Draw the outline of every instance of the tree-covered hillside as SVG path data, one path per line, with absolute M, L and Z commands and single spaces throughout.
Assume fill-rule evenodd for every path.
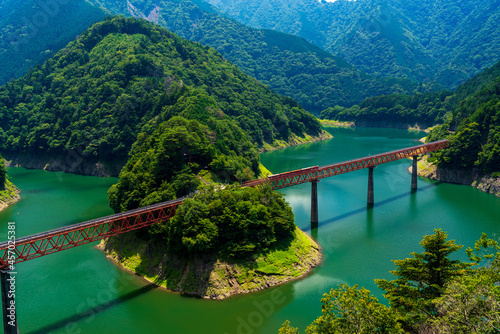
M 246 73 L 256 78 L 277 92 L 295 99 L 307 110 L 318 113 L 328 107 L 338 105 L 349 107 L 367 97 L 393 93 L 411 93 L 417 88 L 417 84 L 408 80 L 386 78 L 376 79 L 361 72 L 339 58 L 331 55 L 301 38 L 273 31 L 252 29 L 226 17 L 213 13 L 213 9 L 201 1 L 194 2 L 169 0 L 155 1 L 129 1 L 126 6 L 123 1 L 109 0 L 94 0 L 102 6 L 116 13 L 148 18 L 185 38 L 213 47 Z
M 356 1 L 340 0 L 335 1 L 299 0 L 282 1 L 270 0 L 206 0 L 221 11 L 243 23 L 255 28 L 271 29 L 300 36 L 347 61 L 367 73 L 382 76 L 408 77 L 423 82 L 435 80 L 449 88 L 453 88 L 462 82 L 497 62 L 500 58 L 500 31 L 497 24 L 500 19 L 500 0 L 487 1 L 475 0 L 470 1 L 452 0 L 422 1 L 412 0 L 402 1 L 360 0 Z
M 447 123 L 452 130 L 456 129 L 460 122 L 476 111 L 482 103 L 490 99 L 490 94 L 476 94 L 492 83 L 500 76 L 500 62 L 460 85 L 455 91 L 445 91 L 410 95 L 398 94 L 380 96 L 366 99 L 361 104 L 348 108 L 338 106 L 322 111 L 320 118 L 342 121 L 354 121 L 357 125 L 368 126 L 397 126 L 405 128 L 409 126 L 419 125 L 421 127 L 428 127 L 437 124 Z
M 271 144 L 277 139 L 288 141 L 291 136 L 318 135 L 321 131 L 319 122 L 291 99 L 279 96 L 257 81 L 249 77 L 221 56 L 216 50 L 187 41 L 168 31 L 144 20 L 128 19 L 116 17 L 94 25 L 44 64 L 33 69 L 25 76 L 0 87 L 0 150 L 7 155 L 22 153 L 56 156 L 74 152 L 88 163 L 100 162 L 123 165 L 131 146 L 140 131 L 154 131 L 154 127 L 147 122 L 165 121 L 177 115 L 196 120 L 210 128 L 209 140 L 231 142 L 231 137 L 225 137 L 226 132 L 237 134 L 235 153 L 239 156 L 256 156 L 255 146 L 260 147 L 266 143 Z M 215 119 L 222 119 L 225 125 L 210 122 Z M 255 164 L 250 164 L 255 171 Z
M 462 84 L 453 92 L 446 91 L 433 93 L 417 94 L 411 96 L 403 95 L 393 95 L 376 97 L 367 99 L 362 103 L 349 108 L 337 107 L 325 109 L 321 114 L 321 118 L 343 121 L 353 121 L 358 125 L 381 126 L 393 126 L 408 127 L 416 124 L 424 127 L 441 124 L 431 131 L 426 140 L 431 141 L 446 138 L 450 139 L 449 148 L 435 154 L 434 158 L 441 167 L 467 169 L 477 168 L 480 173 L 500 172 L 500 62 Z
M 52 56 L 92 24 L 103 19 L 105 15 L 104 11 L 90 4 L 84 0 L 60 1 L 42 1 L 28 0 L 24 1 L 10 0 L 0 1 L 0 65 L 0 86 L 12 79 L 16 79 L 26 74 L 30 68 L 42 62 Z
M 417 83 L 406 79 L 376 78 L 365 74 L 339 58 L 332 55 L 313 45 L 302 38 L 267 30 L 256 30 L 214 12 L 215 8 L 202 1 L 188 1 L 166 0 L 159 1 L 89 0 L 95 7 L 95 12 L 102 16 L 103 12 L 143 18 L 161 25 L 185 38 L 213 47 L 246 73 L 258 79 L 280 94 L 292 97 L 300 103 L 306 110 L 317 113 L 326 108 L 337 105 L 348 107 L 360 102 L 367 97 L 395 93 L 412 93 L 417 87 Z M 77 20 L 88 23 L 82 27 L 78 24 L 67 27 L 68 23 L 55 17 L 44 29 L 43 37 L 36 43 L 24 45 L 18 43 L 24 53 L 17 54 L 14 58 L 10 52 L 5 53 L 8 66 L 0 68 L 0 84 L 2 75 L 6 76 L 5 83 L 8 79 L 19 77 L 27 72 L 28 68 L 49 57 L 82 31 L 96 19 L 94 13 L 82 8 L 68 8 L 63 9 L 72 15 L 81 15 Z M 21 28 L 11 32 L 7 21 L 0 20 L 0 30 L 9 31 L 10 40 L 16 34 L 27 40 L 29 36 L 24 34 Z M 57 48 L 43 44 L 63 39 L 66 41 Z M 25 3 L 12 2 L 18 11 L 25 10 Z M 431 86 L 420 89 L 424 91 L 435 88 Z M 43 57 L 33 58 L 36 54 L 43 54 Z M 59 36 L 60 31 L 65 31 L 63 35 Z M 13 13 L 9 18 L 16 18 Z M 2 22 L 7 25 L 2 29 Z M 58 37 L 52 37 L 55 33 Z
M 434 155 L 438 166 L 453 169 L 476 169 L 481 173 L 492 173 L 496 176 L 500 176 L 500 75 L 495 80 L 461 102 L 459 106 L 454 110 L 452 121 L 432 130 L 427 139 L 429 141 L 445 138 L 450 139 L 448 148 Z M 455 124 L 459 125 L 453 134 L 448 131 Z

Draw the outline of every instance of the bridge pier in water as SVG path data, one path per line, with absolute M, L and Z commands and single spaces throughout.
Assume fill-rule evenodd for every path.
M 412 172 L 411 185 L 411 189 L 412 191 L 416 191 L 417 189 L 417 160 L 418 156 L 414 155 L 416 156 L 413 156 Z
M 368 184 L 367 203 L 370 207 L 371 206 L 374 204 L 374 192 L 373 173 L 374 168 L 373 166 L 368 168 Z
M 315 179 L 311 181 L 312 188 L 311 195 L 311 229 L 317 228 L 318 226 L 318 201 L 317 188 L 317 184 L 320 180 Z
M 0 269 L 1 271 L 0 275 L 1 277 L 1 288 L 2 302 L 3 316 L 4 334 L 19 334 L 19 331 L 17 321 L 17 315 L 15 302 L 14 298 L 15 294 L 15 288 L 13 291 L 12 287 L 15 286 L 15 281 L 12 284 L 12 280 L 15 280 L 15 277 L 13 278 L 8 270 L 4 269 Z

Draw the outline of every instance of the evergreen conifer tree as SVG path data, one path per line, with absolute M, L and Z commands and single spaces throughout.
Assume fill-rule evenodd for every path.
M 440 229 L 436 229 L 434 234 L 425 236 L 420 244 L 425 250 L 421 253 L 411 252 L 412 258 L 393 261 L 398 268 L 390 272 L 398 278 L 390 281 L 383 279 L 374 280 L 381 289 L 386 290 L 385 297 L 389 299 L 391 306 L 400 312 L 404 319 L 406 329 L 410 330 L 423 322 L 427 317 L 436 315 L 436 299 L 440 297 L 445 290 L 445 285 L 453 279 L 463 274 L 472 264 L 457 260 L 451 260 L 449 256 L 464 246 L 456 244 L 454 240 L 447 240 L 447 234 Z

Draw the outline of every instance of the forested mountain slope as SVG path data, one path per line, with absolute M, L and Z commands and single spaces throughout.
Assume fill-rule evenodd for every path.
M 493 84 L 500 75 L 500 62 L 462 84 L 454 91 L 445 91 L 410 95 L 396 94 L 368 98 L 361 103 L 350 108 L 345 108 L 338 106 L 324 110 L 319 117 L 341 121 L 353 121 L 359 126 L 386 126 L 408 128 L 406 127 L 417 125 L 421 127 L 428 127 L 437 124 L 447 123 L 454 130 L 466 118 L 475 112 L 484 101 L 491 99 L 489 94 L 477 94 L 489 85 Z
M 214 13 L 212 8 L 202 1 L 179 1 L 173 0 L 151 1 L 142 1 L 92 0 L 114 13 L 147 18 L 186 38 L 215 48 L 246 73 L 256 78 L 277 92 L 295 99 L 307 110 L 317 112 L 334 105 L 349 107 L 360 102 L 366 97 L 394 93 L 412 93 L 417 87 L 417 83 L 407 80 L 386 78 L 376 79 L 363 73 L 339 58 L 331 55 L 301 38 L 273 31 L 252 29 L 233 20 Z
M 70 24 L 58 16 L 50 17 L 50 23 L 41 29 L 34 29 L 32 35 L 31 25 L 14 29 L 17 23 L 10 26 L 8 21 L 19 18 L 16 14 L 5 15 L 9 20 L 0 19 L 0 31 L 4 31 L 5 41 L 10 43 L 10 47 L 4 46 L 5 67 L 0 68 L 0 84 L 27 73 L 28 68 L 52 55 L 104 13 L 131 16 L 143 18 L 161 25 L 185 38 L 213 47 L 246 73 L 258 79 L 280 94 L 292 97 L 308 110 L 319 114 L 321 110 L 337 105 L 349 107 L 360 102 L 367 97 L 395 93 L 411 93 L 417 88 L 417 83 L 407 79 L 375 78 L 360 71 L 339 58 L 332 55 L 313 45 L 302 38 L 272 31 L 252 29 L 231 19 L 214 13 L 215 8 L 203 1 L 188 1 L 166 0 L 159 1 L 87 0 L 95 6 L 92 10 L 87 10 L 87 2 L 80 0 L 54 12 L 58 14 L 68 11 L 68 18 L 72 20 L 72 15 L 79 15 L 76 25 Z M 16 8 L 14 12 L 27 11 L 24 3 L 9 1 L 7 5 L 0 4 L 0 11 Z M 28 45 L 23 43 L 43 31 L 39 40 Z M 433 85 L 429 87 L 418 87 L 421 92 L 434 89 Z M 22 52 L 13 55 L 13 47 L 19 47 Z M 56 48 L 54 43 L 59 40 L 65 41 Z M 29 10 L 41 10 L 38 4 Z M 30 13 L 26 17 L 41 15 Z M 16 37 L 21 40 L 11 44 Z M 49 16 L 44 11 L 40 13 Z
M 487 173 L 495 173 L 496 177 L 500 176 L 500 75 L 480 90 L 464 99 L 453 112 L 453 117 L 450 122 L 434 129 L 428 136 L 428 141 L 446 138 L 450 139 L 448 148 L 436 155 L 438 166 L 453 169 L 476 169 L 480 174 Z M 450 125 L 459 124 L 454 133 L 448 133 Z
M 430 80 L 435 80 L 451 89 L 481 71 L 497 62 L 500 58 L 500 30 L 498 24 L 500 17 L 500 0 L 487 1 L 475 0 L 470 1 L 454 0 L 419 1 L 415 0 L 404 1 L 400 0 L 383 1 L 379 0 L 336 1 L 300 0 L 281 1 L 273 0 L 207 0 L 221 11 L 251 27 L 276 30 L 301 36 L 368 73 L 383 76 L 408 77 L 423 82 Z
M 120 167 L 125 163 L 131 146 L 140 132 L 151 133 L 164 121 L 176 116 L 194 120 L 208 127 L 203 136 L 192 142 L 208 141 L 215 145 L 213 150 L 207 153 L 210 159 L 217 157 L 216 151 L 221 149 L 225 156 L 234 156 L 233 162 L 221 157 L 220 168 L 229 168 L 231 176 L 249 166 L 254 174 L 258 172 L 258 148 L 278 140 L 288 141 L 292 136 L 318 135 L 321 131 L 319 122 L 291 99 L 279 96 L 223 58 L 216 50 L 185 40 L 166 30 L 146 21 L 116 17 L 94 25 L 43 65 L 35 68 L 23 77 L 0 87 L 0 150 L 8 157 L 21 153 L 40 156 L 42 152 L 51 157 L 75 155 L 86 164 L 104 163 Z M 181 144 L 175 154 L 183 154 Z M 186 147 L 185 154 L 194 154 Z M 210 162 L 202 160 L 201 167 Z M 252 176 L 247 172 L 245 179 Z
M 0 1 L 0 65 L 0 85 L 22 76 L 27 73 L 30 68 L 42 62 L 52 56 L 92 24 L 103 19 L 106 15 L 104 11 L 90 4 L 84 0 L 60 1 L 45 1 L 27 0 L 23 1 L 13 0 Z

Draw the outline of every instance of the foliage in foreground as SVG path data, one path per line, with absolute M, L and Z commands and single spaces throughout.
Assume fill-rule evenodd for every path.
M 434 234 L 425 236 L 420 244 L 425 250 L 421 253 L 411 253 L 413 257 L 402 260 L 394 260 L 397 270 L 391 271 L 397 278 L 391 281 L 383 280 L 375 280 L 378 286 L 385 290 L 385 297 L 389 299 L 389 307 L 382 304 L 367 290 L 356 285 L 352 287 L 343 284 L 327 293 L 322 298 L 322 315 L 306 328 L 306 333 L 410 333 L 414 334 L 435 333 L 474 333 L 491 334 L 500 332 L 500 246 L 497 241 L 488 238 L 484 233 L 473 248 L 468 248 L 466 252 L 472 262 L 451 260 L 450 256 L 463 247 L 452 240 L 448 241 L 446 233 L 436 229 Z M 287 321 L 278 332 L 281 334 L 296 334 L 300 332 Z

